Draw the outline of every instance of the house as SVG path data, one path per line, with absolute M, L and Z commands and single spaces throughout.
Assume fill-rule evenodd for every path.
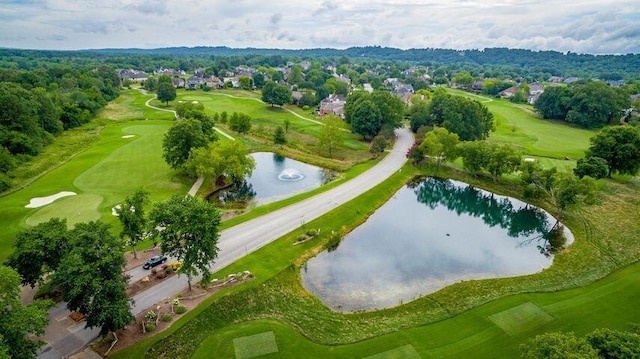
M 543 93 L 544 91 L 544 87 L 539 82 L 535 82 L 529 85 L 529 94 L 532 95 L 539 95 Z
M 398 83 L 396 87 L 391 91 L 392 94 L 397 96 L 407 105 L 411 104 L 410 103 L 411 96 L 414 92 L 413 86 L 409 84 Z
M 311 62 L 304 60 L 306 61 L 302 61 L 301 60 L 300 65 L 304 71 L 306 71 L 310 68 L 311 64 Z
M 186 72 L 181 70 L 169 69 L 160 68 L 156 70 L 154 70 L 154 75 L 158 75 L 158 76 L 162 75 L 171 76 L 169 77 L 184 75 L 186 74 Z
M 519 86 L 513 86 L 500 92 L 498 95 L 503 98 L 511 98 L 515 93 L 518 90 Z
M 176 77 L 172 78 L 172 83 L 175 89 L 176 88 L 185 88 L 186 84 L 186 83 L 185 79 L 179 77 Z
M 476 81 L 472 83 L 470 89 L 474 92 L 482 92 L 484 89 L 484 82 L 482 81 Z
M 625 81 L 623 80 L 609 80 L 605 82 L 609 85 L 609 86 L 618 88 L 619 87 L 623 85 L 624 85 Z
M 292 95 L 293 103 L 297 105 L 299 102 L 303 95 L 303 93 L 299 91 L 292 91 Z
M 331 94 L 326 98 L 321 101 L 319 107 L 319 111 L 318 111 L 321 116 L 329 114 L 334 114 L 344 118 L 344 107 L 346 103 L 346 97 L 343 95 L 335 94 Z
M 567 78 L 563 81 L 563 82 L 567 84 L 570 84 L 579 80 L 581 79 L 577 77 L 569 77 Z
M 374 90 L 371 84 L 369 83 L 364 83 L 363 85 L 364 91 L 369 92 L 367 93 L 372 93 Z
M 199 89 L 205 82 L 202 77 L 196 76 L 194 75 L 187 79 L 185 83 L 185 89 Z
M 138 82 L 143 81 L 147 79 L 147 76 L 145 72 L 140 70 L 128 69 L 123 69 L 118 71 L 119 76 L 121 81 L 128 80 L 135 82 Z
M 340 75 L 338 76 L 334 76 L 337 81 L 344 82 L 348 84 L 349 85 L 351 84 L 351 80 L 348 76 L 344 75 Z
M 213 75 L 212 76 L 205 78 L 204 79 L 205 85 L 213 89 L 219 89 L 223 87 L 224 85 L 223 81 L 221 80 L 217 77 Z
M 548 80 L 548 82 L 555 83 L 561 83 L 563 80 L 563 78 L 558 76 L 551 76 Z

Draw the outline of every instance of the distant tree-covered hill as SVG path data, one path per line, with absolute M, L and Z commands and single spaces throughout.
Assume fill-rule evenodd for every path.
M 487 69 L 506 68 L 529 74 L 534 73 L 556 76 L 574 76 L 586 78 L 599 78 L 607 80 L 624 79 L 628 80 L 640 78 L 640 54 L 612 55 L 597 55 L 501 48 L 489 48 L 482 50 L 422 49 L 401 49 L 375 46 L 368 47 L 352 47 L 343 50 L 324 48 L 294 50 L 249 48 L 238 49 L 226 47 L 175 47 L 152 49 L 109 49 L 70 51 L 45 51 L 10 49 L 0 49 L 0 66 L 4 66 L 13 58 L 20 58 L 21 65 L 29 68 L 40 58 L 70 58 L 79 63 L 86 63 L 96 59 L 116 65 L 137 64 L 141 66 L 162 59 L 167 61 L 174 60 L 178 57 L 210 60 L 216 57 L 233 57 L 246 59 L 256 56 L 266 58 L 273 64 L 287 60 L 304 59 L 332 59 L 347 58 L 353 61 L 375 60 L 380 61 L 399 61 L 431 66 L 454 65 L 467 68 Z M 132 63 L 127 63 L 126 58 L 139 59 Z M 155 60 L 150 62 L 149 57 Z

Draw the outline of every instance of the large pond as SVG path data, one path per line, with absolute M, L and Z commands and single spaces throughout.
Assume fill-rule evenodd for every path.
M 218 199 L 223 202 L 233 200 L 253 201 L 258 205 L 269 203 L 295 195 L 316 188 L 333 179 L 334 173 L 325 169 L 285 157 L 269 152 L 257 152 L 249 155 L 256 161 L 256 166 L 251 176 L 247 177 L 243 183 L 225 190 L 215 193 Z
M 521 201 L 474 188 L 460 182 L 430 178 L 421 178 L 413 181 L 400 190 L 362 225 L 346 236 L 335 250 L 322 252 L 307 262 L 301 272 L 304 287 L 316 295 L 327 305 L 338 311 L 369 310 L 395 306 L 434 292 L 449 285 L 466 280 L 516 276 L 536 273 L 552 264 L 553 253 L 572 241 L 570 232 L 544 211 Z

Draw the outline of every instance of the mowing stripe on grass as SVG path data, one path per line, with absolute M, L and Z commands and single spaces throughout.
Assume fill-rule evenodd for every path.
M 399 347 L 394 349 L 363 358 L 364 359 L 421 359 L 420 355 L 411 344 Z
M 254 335 L 243 337 L 233 339 L 236 359 L 248 359 L 267 354 L 278 352 L 278 348 L 273 331 L 269 331 Z
M 554 320 L 553 317 L 531 302 L 527 302 L 512 308 L 499 312 L 488 317 L 491 321 L 507 333 L 512 336 L 519 334 L 526 331 L 540 326 Z

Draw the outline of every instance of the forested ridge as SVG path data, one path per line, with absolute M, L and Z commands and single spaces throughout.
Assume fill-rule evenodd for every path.
M 456 65 L 461 67 L 517 70 L 523 73 L 539 73 L 554 76 L 573 76 L 585 78 L 600 78 L 604 80 L 633 79 L 640 77 L 640 54 L 610 55 L 596 55 L 558 52 L 554 51 L 535 51 L 523 49 L 493 48 L 464 50 L 442 49 L 401 49 L 375 46 L 363 47 L 351 47 L 344 50 L 325 48 L 290 50 L 278 49 L 211 47 L 174 47 L 151 49 L 109 49 L 66 51 L 47 51 L 12 49 L 0 49 L 0 58 L 4 59 L 1 64 L 4 68 L 8 62 L 22 67 L 31 68 L 41 60 L 70 59 L 76 63 L 93 63 L 97 60 L 113 64 L 119 67 L 138 67 L 149 71 L 161 63 L 175 61 L 177 57 L 211 60 L 215 57 L 230 57 L 231 62 L 248 65 L 266 56 L 271 66 L 281 63 L 287 59 L 334 59 L 345 57 L 354 60 L 400 61 L 429 66 Z M 18 61 L 14 61 L 16 57 L 22 58 Z

